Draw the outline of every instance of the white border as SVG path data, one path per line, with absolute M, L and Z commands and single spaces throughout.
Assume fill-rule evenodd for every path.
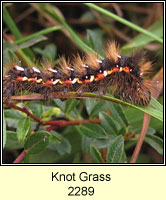
M 165 164 L 165 111 L 164 113 L 164 117 L 163 121 L 164 127 L 163 126 L 164 133 L 163 131 L 164 141 L 164 150 L 163 159 L 164 163 L 162 164 L 130 164 L 132 163 L 124 164 L 2 164 L 2 160 L 3 144 L 2 136 L 3 134 L 3 112 L 2 113 L 3 107 L 2 92 L 1 93 L 1 135 L 1 166 L 164 166 Z M 3 38 L 3 29 L 2 25 L 3 11 L 3 3 L 24 3 L 33 2 L 31 3 L 39 2 L 47 2 L 45 1 L 1 1 L 1 91 L 2 91 L 3 77 L 3 59 L 3 44 L 2 46 Z M 127 3 L 133 3 L 137 2 L 150 3 L 164 3 L 163 9 L 164 13 L 163 19 L 164 21 L 164 29 L 163 33 L 164 45 L 163 43 L 164 57 L 164 79 L 163 78 L 164 84 L 165 82 L 165 1 L 131 1 L 133 2 L 129 1 L 104 1 L 106 2 Z M 49 2 L 56 3 L 69 3 L 69 1 L 47 1 L 49 4 Z M 165 109 L 165 84 L 163 85 L 164 93 L 163 95 L 164 99 L 163 105 Z M 79 3 L 86 3 L 90 1 L 88 1 L 77 1 Z M 76 1 L 70 1 L 70 3 L 75 3 Z M 99 3 L 102 1 L 95 1 Z

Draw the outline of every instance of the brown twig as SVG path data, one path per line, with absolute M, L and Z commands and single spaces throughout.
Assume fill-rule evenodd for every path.
M 68 121 L 64 120 L 50 121 L 48 121 L 41 124 L 46 125 L 52 125 L 48 127 L 47 126 L 46 131 L 50 132 L 52 130 L 56 128 L 58 128 L 71 125 L 78 125 L 86 123 L 93 123 L 98 124 L 102 122 L 98 119 L 94 119 L 92 120 L 74 120 Z
M 46 125 L 52 125 L 58 127 L 63 127 L 69 125 L 78 125 L 86 123 L 97 123 L 97 124 L 101 122 L 99 119 L 94 119 L 90 120 L 72 120 L 68 121 L 64 120 L 50 121 L 44 122 L 41 124 Z

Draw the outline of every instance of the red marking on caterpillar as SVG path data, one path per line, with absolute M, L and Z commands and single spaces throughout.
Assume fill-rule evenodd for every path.
M 85 92 L 97 92 L 101 95 L 105 94 L 107 90 L 116 97 L 133 104 L 140 105 L 148 105 L 150 101 L 151 97 L 150 91 L 147 84 L 146 79 L 144 78 L 147 74 L 151 67 L 151 62 L 147 61 L 143 52 L 141 51 L 137 52 L 130 57 L 124 56 L 119 54 L 119 49 L 116 43 L 112 42 L 113 43 L 108 43 L 107 49 L 105 49 L 105 54 L 106 58 L 102 60 L 99 60 L 98 56 L 94 54 L 90 53 L 81 59 L 79 55 L 75 56 L 71 61 L 67 60 L 63 57 L 61 62 L 58 66 L 54 66 L 52 62 L 47 61 L 39 63 L 44 67 L 42 71 L 33 66 L 32 68 L 25 68 L 15 61 L 8 64 L 8 71 L 3 78 L 3 103 L 10 101 L 11 96 L 15 95 L 19 92 L 25 90 L 37 93 L 44 94 L 45 99 L 49 99 L 49 94 L 53 92 L 60 92 L 64 93 L 69 92 L 78 92 L 79 94 Z

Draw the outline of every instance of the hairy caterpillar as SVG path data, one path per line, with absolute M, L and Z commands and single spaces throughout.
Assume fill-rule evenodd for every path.
M 74 91 L 81 95 L 84 92 L 96 92 L 100 95 L 105 94 L 107 90 L 116 97 L 133 104 L 138 105 L 148 105 L 150 101 L 151 97 L 150 91 L 147 85 L 146 79 L 144 78 L 151 67 L 151 62 L 148 62 L 143 51 L 139 51 L 135 53 L 130 57 L 124 56 L 119 54 L 119 48 L 116 42 L 109 42 L 105 51 L 105 59 L 100 60 L 98 56 L 89 52 L 82 58 L 78 55 L 73 57 L 70 61 L 62 57 L 59 66 L 54 66 L 50 61 L 44 61 L 40 63 L 44 70 L 39 70 L 34 66 L 27 68 L 22 67 L 18 62 L 12 61 L 8 66 L 8 71 L 3 78 L 3 102 L 8 102 L 11 96 L 15 95 L 18 92 L 25 90 L 37 93 L 44 94 L 45 99 L 49 99 L 49 94 L 52 92 L 61 92 L 65 94 L 70 91 Z

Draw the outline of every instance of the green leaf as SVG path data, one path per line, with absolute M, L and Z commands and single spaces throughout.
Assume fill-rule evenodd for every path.
M 94 104 L 93 110 L 92 108 L 90 116 L 93 117 L 98 117 L 99 112 L 103 110 L 105 110 L 104 107 L 106 102 L 102 101 L 98 101 L 97 101 L 95 106 Z
M 118 104 L 114 104 L 114 107 L 119 115 L 123 122 L 126 126 L 127 127 L 128 126 L 128 122 L 124 113 L 122 106 Z
M 58 133 L 54 131 L 51 131 L 52 135 L 53 138 L 48 147 L 50 149 L 56 151 L 61 155 L 63 155 L 71 153 L 71 145 L 68 139 L 67 139 Z M 57 138 L 55 141 L 55 137 Z
M 7 134 L 7 139 L 6 143 L 5 148 L 10 149 L 20 149 L 24 147 L 24 144 L 19 142 L 18 138 L 17 137 L 17 133 L 13 131 L 7 131 L 6 136 Z
M 46 149 L 49 144 L 51 135 L 50 134 L 49 132 L 43 131 L 38 131 L 40 132 L 36 132 L 29 137 L 25 143 L 25 146 L 24 147 L 26 151 L 30 154 L 37 154 L 41 152 Z
M 126 118 L 122 110 L 121 106 L 118 105 L 114 103 L 108 103 L 109 105 L 109 109 L 111 113 L 112 118 L 119 124 L 119 128 L 123 127 L 127 127 L 128 125 L 127 119 Z M 118 110 L 119 107 L 119 112 Z
M 88 137 L 85 135 L 83 135 L 82 138 L 81 144 L 83 152 L 86 153 L 88 153 L 91 145 L 97 147 L 95 148 L 101 149 L 109 147 L 112 143 L 115 137 L 116 136 L 111 135 L 104 137 L 106 138 L 97 139 Z
M 80 130 L 82 134 L 92 138 L 105 138 L 107 135 L 103 128 L 99 125 L 95 124 L 81 124 L 79 127 Z
M 9 14 L 5 6 L 3 4 L 3 19 L 6 24 L 10 30 L 15 36 L 18 40 L 19 39 L 21 38 L 21 34 L 16 25 L 15 24 L 15 23 Z
M 17 129 L 16 133 L 17 131 L 17 136 L 19 141 L 22 142 L 26 139 L 26 137 L 30 130 L 30 119 L 31 118 L 27 117 L 23 119 L 20 119 L 18 123 Z
M 65 107 L 65 102 L 59 99 L 54 99 L 54 101 L 59 108 L 61 108 L 61 109 L 64 113 Z
M 87 98 L 85 101 L 86 108 L 88 115 L 90 115 L 92 111 L 92 109 L 93 109 L 97 102 L 95 99 L 91 99 Z
M 92 30 L 88 29 L 87 32 L 87 40 L 90 47 L 92 47 L 92 49 L 93 49 L 99 54 L 103 56 L 104 56 L 103 53 L 103 41 L 102 43 L 103 39 L 103 30 L 99 29 Z
M 100 139 L 92 139 L 94 140 L 90 143 L 100 149 L 106 148 L 110 146 L 115 138 L 115 136 L 111 135 L 107 136 L 106 138 Z
M 125 45 L 121 48 L 121 52 L 122 54 L 126 54 L 126 49 L 127 51 L 127 53 L 132 52 L 133 52 L 133 49 L 137 49 L 136 48 L 144 46 L 149 43 L 155 40 L 153 39 L 155 38 L 152 38 L 148 36 L 143 34 L 139 34 L 138 36 L 133 39 L 131 43 L 129 43 L 126 45 Z M 161 19 L 157 21 L 151 25 L 148 29 L 148 31 L 149 31 L 157 36 L 162 38 L 163 36 L 163 19 Z
M 47 121 L 52 120 L 53 115 L 55 117 L 59 117 L 59 116 L 61 112 L 61 110 L 57 107 L 53 107 L 53 108 L 46 110 L 48 111 L 43 112 L 41 119 L 43 121 Z
M 4 114 L 6 119 L 6 123 L 7 123 L 9 127 L 17 128 L 17 127 L 19 120 L 23 118 L 18 110 L 9 109 L 5 109 L 7 110 L 4 110 Z
M 76 106 L 78 105 L 79 101 L 76 99 L 67 99 L 65 106 L 65 113 L 68 114 L 72 111 L 73 111 Z
M 44 59 L 46 59 L 46 58 L 51 61 L 55 60 L 57 52 L 57 48 L 56 48 L 55 44 L 51 44 L 51 43 L 44 48 L 46 49 L 37 48 L 39 47 L 34 47 L 33 50 L 37 53 L 43 56 Z
M 163 112 L 163 105 L 158 102 L 160 101 L 158 101 L 152 97 L 150 98 L 152 98 L 151 101 L 151 106 L 155 109 L 160 111 Z
M 20 111 L 12 109 L 6 109 L 5 111 L 4 109 L 4 114 L 7 119 L 11 120 L 15 119 L 19 120 L 22 119 L 22 116 Z
M 95 146 L 91 146 L 90 149 L 90 154 L 93 161 L 93 162 L 98 163 L 102 163 L 102 158 L 101 154 Z
M 119 135 L 121 136 L 116 137 L 109 148 L 108 147 L 107 158 L 107 163 L 119 163 L 121 160 L 124 150 L 124 141 L 123 136 Z
M 82 150 L 84 153 L 88 153 L 90 148 L 90 146 L 92 142 L 94 139 L 86 136 L 87 135 L 82 135 L 82 136 L 81 144 Z
M 28 101 L 26 104 L 31 111 L 36 117 L 40 118 L 42 114 L 44 111 L 44 107 L 41 101 L 36 101 L 38 100 L 34 101 Z
M 48 38 L 44 36 L 40 36 L 38 37 L 33 39 L 23 43 L 23 44 L 18 45 L 14 44 L 11 44 L 10 49 L 10 50 L 17 51 L 21 49 L 27 48 L 32 46 L 38 43 L 47 39 Z
M 50 60 L 55 60 L 57 52 L 57 48 L 56 48 L 55 44 L 51 43 L 53 44 L 50 43 L 50 44 L 46 46 L 43 52 L 43 56 L 48 58 Z
M 155 132 L 161 133 L 159 134 L 163 135 L 163 123 L 162 122 L 157 120 L 158 119 L 152 118 L 151 117 L 150 123 L 150 127 L 151 127 L 157 131 Z
M 98 117 L 98 114 L 100 111 L 104 110 L 106 102 L 102 101 L 98 101 L 94 99 L 86 99 L 85 103 L 87 112 L 89 116 L 93 117 L 97 117 L 96 116 Z
M 126 133 L 126 128 L 125 127 L 121 127 L 118 131 L 118 135 L 123 135 L 123 137 Z
M 11 17 L 8 11 L 4 5 L 3 6 L 3 20 L 6 24 L 10 30 L 16 38 L 17 39 L 23 38 L 22 37 L 22 36 L 20 32 L 15 23 Z M 26 56 L 28 55 L 31 56 L 33 56 L 33 54 L 31 50 L 30 49 L 26 49 L 23 51 L 25 51 L 27 55 L 20 51 L 19 53 L 23 56 L 21 57 L 24 57 L 25 60 L 29 61 L 30 64 L 31 62 L 31 60 Z
M 163 121 L 163 113 L 162 111 L 157 109 L 155 105 L 155 104 L 157 100 L 155 100 L 152 96 L 151 99 L 150 106 L 137 106 L 133 104 L 128 103 L 114 97 L 110 96 L 99 96 L 94 93 L 90 93 L 86 92 L 85 93 L 81 95 L 84 97 L 95 98 L 102 100 L 112 101 L 117 103 L 121 103 L 125 105 L 127 105 L 134 108 L 138 110 L 140 110 L 162 121 Z M 123 121 L 122 119 L 119 121 Z M 163 107 L 162 104 L 161 107 Z M 124 125 L 124 122 L 123 123 Z
M 123 152 L 121 159 L 119 162 L 122 163 L 127 163 L 127 157 L 125 152 Z
M 103 126 L 109 135 L 117 135 L 118 131 L 115 123 L 112 117 L 110 116 L 105 112 L 100 112 L 99 114 L 99 118 L 101 121 L 102 126 Z
M 157 136 L 155 135 L 150 134 L 146 134 L 145 139 L 144 137 L 144 141 L 145 141 L 153 148 L 160 154 L 163 155 L 163 140 Z
M 25 37 L 15 41 L 14 43 L 17 44 L 21 44 L 27 41 L 29 41 L 33 39 L 33 40 L 37 38 L 41 38 L 39 37 L 45 34 L 47 34 L 54 31 L 60 30 L 62 28 L 59 26 L 54 26 L 52 27 L 46 28 L 42 30 L 29 35 Z
M 6 133 L 6 119 L 5 121 L 4 110 L 3 112 L 3 149 L 5 147 L 6 143 L 6 136 L 7 138 Z
M 51 137 L 51 141 L 52 141 L 56 144 L 62 141 L 62 138 L 54 134 L 52 134 Z

